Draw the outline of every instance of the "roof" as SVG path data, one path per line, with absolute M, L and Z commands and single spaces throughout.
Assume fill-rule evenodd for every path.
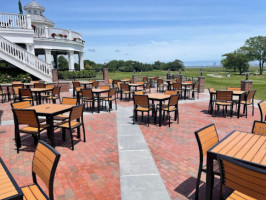
M 44 11 L 45 11 L 45 8 L 38 3 L 34 0 L 28 4 L 24 6 L 24 10 L 33 9 L 38 9 Z
M 50 27 L 54 27 L 54 23 L 42 15 L 31 15 L 31 19 L 33 24 L 35 23 L 48 25 Z

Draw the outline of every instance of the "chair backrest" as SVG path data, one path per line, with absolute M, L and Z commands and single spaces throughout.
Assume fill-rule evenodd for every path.
M 121 89 L 121 84 L 123 83 L 119 81 L 118 83 L 117 81 L 117 88 L 120 89 Z
M 51 84 L 52 85 L 46 85 L 46 88 L 51 89 L 53 89 L 55 86 Z
M 121 80 L 113 80 L 113 85 L 115 85 L 119 82 L 121 82 Z
M 77 100 L 78 99 L 74 98 L 63 97 L 62 102 L 62 104 L 73 105 L 77 105 Z
M 109 84 L 113 85 L 111 84 L 113 84 L 113 80 L 111 79 L 108 80 Z
M 97 82 L 96 80 L 94 83 L 93 81 L 92 87 L 97 88 L 99 84 L 98 80 Z
M 22 84 L 22 82 L 20 81 L 14 81 L 13 80 L 12 85 L 15 84 Z
M 175 78 L 175 82 L 178 83 L 182 83 L 182 79 L 180 78 Z
M 143 82 L 148 82 L 148 78 L 147 77 L 143 77 Z
M 78 81 L 73 81 L 72 84 L 73 82 L 73 87 L 76 88 L 76 87 L 80 87 L 80 82 Z
M 30 107 L 31 105 L 30 101 L 20 101 L 22 102 L 12 103 L 11 102 L 11 107 L 15 109 L 22 109 Z
M 163 79 L 158 78 L 157 80 L 157 84 L 163 84 Z
M 81 92 L 83 97 L 86 98 L 93 98 L 93 96 L 92 89 L 90 88 L 85 88 L 87 89 L 82 89 Z
M 109 91 L 110 87 L 109 85 L 103 85 L 99 87 L 101 88 L 99 89 L 108 89 Z
M 19 90 L 19 96 L 22 97 L 27 97 L 32 98 L 32 93 L 30 89 L 26 88 L 22 88 L 20 89 Z
M 147 83 L 145 87 L 146 91 L 147 90 L 151 88 L 151 83 Z
M 60 94 L 60 91 L 61 87 L 54 87 L 52 91 L 52 95 L 55 96 Z
M 171 90 L 166 90 L 165 93 L 167 95 L 177 95 L 179 93 L 177 91 Z
M 266 124 L 265 122 L 255 121 L 254 120 L 252 131 L 252 133 L 264 135 L 266 135 Z
M 266 183 L 266 168 L 256 166 L 246 163 L 240 161 L 223 155 L 218 155 L 217 157 L 221 173 L 220 172 L 221 187 L 220 194 L 221 198 L 219 199 L 224 199 L 224 185 L 232 189 L 249 196 L 255 199 L 261 199 L 259 200 L 265 199 L 266 195 L 266 191 L 265 187 Z M 250 197 L 245 199 L 251 199 Z
M 144 95 L 143 91 L 135 91 L 134 94 L 137 95 Z
M 116 94 L 115 96 L 116 92 L 116 89 L 115 88 L 111 88 L 108 93 L 108 97 L 113 97 L 113 95 L 116 99 Z
M 174 81 L 173 86 L 173 90 L 181 90 L 182 89 L 182 85 L 180 81 L 180 83 L 175 83 Z
M 19 87 L 24 88 L 24 84 L 23 83 L 19 83 L 15 84 L 12 83 L 12 88 L 17 87 Z
M 260 101 L 258 104 L 260 110 L 261 116 L 261 122 L 265 122 L 266 118 L 266 103 L 265 105 L 264 101 Z
M 46 143 L 41 140 L 39 140 L 33 157 L 32 166 L 32 170 L 33 182 L 38 185 L 37 180 L 37 176 L 41 179 L 47 188 L 49 193 L 49 199 L 53 200 L 54 199 L 53 192 L 53 186 L 56 169 L 60 158 L 60 154 L 52 147 Z
M 36 111 L 34 110 L 16 109 L 12 109 L 14 116 L 15 120 L 13 121 L 15 121 L 15 125 L 25 124 L 30 125 L 32 125 L 38 127 L 39 125 L 38 116 L 37 118 Z
M 246 98 L 246 100 L 248 103 L 252 103 L 250 102 L 254 100 L 254 95 L 255 97 L 256 90 L 250 90 L 250 92 L 249 90 Z
M 82 104 L 72 107 L 69 118 L 70 118 L 70 121 L 77 120 L 75 119 L 80 119 L 83 115 L 84 104 Z
M 45 84 L 43 83 L 34 83 L 34 88 L 45 88 Z
M 178 103 L 179 95 L 175 94 L 177 95 L 171 95 L 171 97 L 170 97 L 168 105 L 170 106 L 174 106 L 178 105 Z
M 129 85 L 127 84 L 122 84 L 121 82 L 120 86 L 122 91 L 129 91 Z
M 197 140 L 198 145 L 200 154 L 200 161 L 203 162 L 203 156 L 204 158 L 207 154 L 207 151 L 211 148 L 216 144 L 220 141 L 219 140 L 216 128 L 214 124 L 211 124 L 197 131 L 195 131 L 195 135 Z
M 149 102 L 148 97 L 147 95 L 134 95 L 133 97 L 134 101 L 134 105 L 137 106 L 149 106 Z
M 193 89 L 199 89 L 199 82 L 196 82 L 195 84 L 194 82 Z
M 233 91 L 216 91 L 216 99 L 219 101 L 232 101 L 232 99 Z
M 227 87 L 227 90 L 230 91 L 241 91 L 241 88 L 239 87 Z

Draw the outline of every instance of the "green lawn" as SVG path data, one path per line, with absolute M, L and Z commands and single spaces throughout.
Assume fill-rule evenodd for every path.
M 245 75 L 240 75 L 236 72 L 232 72 L 232 71 L 229 72 L 231 76 L 232 77 L 226 77 L 226 73 L 227 73 L 223 68 L 219 67 L 215 67 L 211 68 L 204 68 L 203 76 L 204 75 L 206 79 L 206 81 L 205 88 L 209 88 L 212 87 L 215 89 L 225 89 L 229 86 L 240 87 L 241 80 L 245 80 Z M 253 89 L 257 90 L 255 98 L 258 99 L 266 100 L 266 75 L 250 75 L 249 80 L 253 80 Z M 155 71 L 136 73 L 138 75 L 138 79 L 141 80 L 143 76 L 155 76 L 166 77 L 167 71 L 156 71 L 155 69 Z M 109 72 L 109 78 L 114 79 L 132 78 L 132 72 Z M 187 68 L 181 73 L 189 77 L 196 77 L 200 75 L 200 69 L 198 68 Z M 256 73 L 258 73 L 258 69 L 257 67 L 253 67 L 249 69 L 251 74 Z M 220 78 L 208 76 L 208 74 L 212 74 L 215 73 L 215 76 L 222 76 L 222 78 Z M 177 72 L 171 72 L 175 74 Z

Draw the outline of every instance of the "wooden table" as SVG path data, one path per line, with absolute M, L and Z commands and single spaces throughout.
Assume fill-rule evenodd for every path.
M 242 95 L 245 95 L 246 93 L 246 91 L 233 91 L 233 96 L 237 96 L 238 98 L 238 107 L 237 116 L 239 119 L 240 115 L 240 111 L 241 99 Z M 211 108 L 211 115 L 213 111 L 213 95 L 217 96 L 216 95 L 216 91 L 212 91 L 214 92 L 210 92 L 210 96 Z
M 29 88 L 31 89 L 31 93 L 32 91 L 35 95 L 37 99 L 37 104 L 41 104 L 41 93 L 46 92 L 52 91 L 54 89 L 50 88 Z
M 144 84 L 132 83 L 128 84 L 129 86 L 129 90 L 130 92 L 131 91 L 131 87 L 135 87 L 135 90 L 133 91 L 137 91 L 137 87 L 144 86 Z M 131 94 L 129 91 L 129 98 L 130 100 L 131 98 Z M 122 100 L 122 95 L 121 98 Z
M 97 112 L 100 113 L 100 94 L 102 93 L 109 92 L 109 89 L 92 89 L 92 93 L 95 94 L 96 94 L 98 103 Z
M 70 111 L 73 106 L 74 105 L 58 104 L 44 104 L 40 105 L 32 106 L 25 109 L 35 110 L 38 116 L 45 116 L 47 124 L 49 124 L 49 127 L 47 131 L 48 133 L 48 137 L 49 135 L 51 140 L 51 144 L 53 147 L 55 146 L 54 141 L 54 122 L 53 117 L 59 114 L 61 114 Z M 80 131 L 78 128 L 78 137 L 80 137 Z
M 151 99 L 154 105 L 154 101 L 158 101 L 159 103 L 159 126 L 161 126 L 162 109 L 162 102 L 166 100 L 169 100 L 171 96 L 172 95 L 168 95 L 156 93 L 154 94 L 148 94 L 148 97 L 150 101 Z
M 193 86 L 193 83 L 181 83 L 182 85 L 182 89 L 184 85 L 184 99 L 188 98 L 187 97 L 187 87 L 189 86 Z
M 14 179 L 9 171 L 1 158 L 0 159 L 0 199 L 17 200 L 23 200 L 23 194 L 21 190 Z
M 84 88 L 87 88 L 87 85 L 92 85 L 93 83 L 93 81 L 80 81 L 80 85 L 84 85 Z
M 168 90 L 171 90 L 171 82 L 175 81 L 172 79 L 167 79 L 165 80 L 168 84 Z
M 213 175 L 212 177 L 213 169 L 213 160 L 217 158 L 217 155 L 225 155 L 239 160 L 243 162 L 247 162 L 256 166 L 264 168 L 266 167 L 266 135 L 257 135 L 249 133 L 237 131 L 234 131 L 231 133 L 212 148 L 207 152 L 207 166 L 206 189 L 206 200 L 212 200 L 213 180 Z

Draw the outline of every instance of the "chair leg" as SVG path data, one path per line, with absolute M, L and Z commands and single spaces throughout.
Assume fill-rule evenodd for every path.
M 169 122 L 169 128 L 170 126 L 170 120 L 171 116 L 170 118 L 170 112 L 168 112 Z
M 252 116 L 254 116 L 254 101 L 252 104 Z
M 86 140 L 85 129 L 84 124 L 82 124 L 83 132 L 84 142 L 86 142 Z
M 245 105 L 246 109 L 245 107 L 246 114 L 246 118 L 247 118 L 248 112 L 247 108 L 247 104 Z
M 201 172 L 202 170 L 200 166 L 198 173 L 196 184 L 196 185 L 195 200 L 198 200 L 199 192 L 199 188 L 201 177 Z
M 150 112 L 148 110 L 148 128 L 149 126 L 150 114 L 149 115 Z
M 72 129 L 71 128 L 69 129 L 71 138 L 72 150 L 74 150 L 74 146 L 73 137 Z

